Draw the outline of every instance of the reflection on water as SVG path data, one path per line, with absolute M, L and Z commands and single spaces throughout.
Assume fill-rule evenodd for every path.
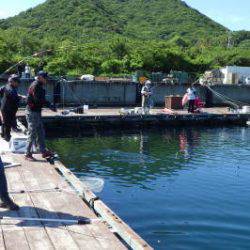
M 248 249 L 250 242 L 250 204 L 249 200 L 250 192 L 250 166 L 249 162 L 250 138 L 250 128 L 224 128 L 168 129 L 156 131 L 140 131 L 130 134 L 121 132 L 115 135 L 96 135 L 92 137 L 53 139 L 49 141 L 50 146 L 60 154 L 63 162 L 79 176 L 104 178 L 105 182 L 103 191 L 98 195 L 146 240 L 157 249 Z
M 179 135 L 179 146 L 180 152 L 184 154 L 185 159 L 187 159 L 191 158 L 193 151 L 193 149 L 199 145 L 200 135 L 199 131 L 196 131 L 188 130 L 186 131 L 182 131 Z
M 145 164 L 151 164 L 156 162 L 157 160 L 157 159 L 148 155 L 147 155 L 140 151 L 140 153 L 123 152 L 119 150 L 112 150 L 108 149 L 110 150 L 103 150 L 100 155 L 106 158 L 105 161 L 122 162 L 128 163 L 132 165 Z

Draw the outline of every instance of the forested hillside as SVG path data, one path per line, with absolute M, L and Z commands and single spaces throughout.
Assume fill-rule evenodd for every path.
M 12 64 L 39 51 L 51 49 L 51 53 L 45 53 L 43 57 L 30 57 L 25 60 L 36 68 L 44 67 L 54 74 L 63 74 L 78 75 L 84 73 L 89 73 L 97 75 L 104 74 L 129 74 L 137 70 L 158 71 L 167 72 L 171 69 L 178 70 L 184 70 L 199 73 L 209 68 L 223 66 L 229 64 L 250 65 L 250 32 L 245 31 L 232 33 L 227 29 L 186 5 L 183 1 L 175 0 L 49 0 L 45 3 L 21 13 L 17 16 L 0 21 L 0 71 L 2 72 Z

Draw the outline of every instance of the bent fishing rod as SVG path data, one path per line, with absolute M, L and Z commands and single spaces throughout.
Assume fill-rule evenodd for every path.
M 24 57 L 24 58 L 15 64 L 10 67 L 1 74 L 2 75 L 9 73 L 12 69 L 16 68 L 17 66 L 21 64 L 27 60 L 31 58 L 42 56 L 53 51 L 52 49 L 47 49 L 49 50 L 44 50 L 39 52 L 35 52 L 35 53 L 29 56 Z
M 78 48 L 81 47 L 85 47 L 86 49 L 86 45 L 82 46 L 76 45 L 67 45 L 69 46 L 61 47 L 63 46 L 53 49 L 49 49 L 38 52 L 36 52 L 29 56 L 24 57 L 24 58 L 10 67 L 2 73 L 0 75 L 3 75 L 9 73 L 12 69 L 16 67 L 27 60 L 31 58 L 47 55 L 45 54 L 49 53 L 54 52 L 69 48 L 70 47 L 74 47 Z

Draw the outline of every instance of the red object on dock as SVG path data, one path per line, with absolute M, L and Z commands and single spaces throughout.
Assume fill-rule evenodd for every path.
M 179 110 L 177 109 L 182 109 L 182 97 L 180 96 L 166 96 L 165 99 L 165 108 Z

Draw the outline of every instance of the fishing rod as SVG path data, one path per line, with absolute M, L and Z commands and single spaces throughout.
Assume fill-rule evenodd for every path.
M 54 187 L 56 188 L 51 188 L 39 189 L 27 190 L 13 191 L 9 191 L 10 194 L 20 194 L 29 193 L 33 193 L 48 192 L 59 192 L 63 191 L 58 187 Z
M 93 219 L 86 218 L 82 219 L 62 219 L 56 219 L 38 218 L 20 217 L 16 217 L 0 216 L 0 220 L 9 220 L 13 221 L 14 220 L 19 221 L 23 221 L 40 222 L 46 222 L 63 223 L 76 224 L 81 225 L 90 224 L 94 222 L 99 222 L 103 220 L 99 218 Z
M 25 57 L 21 60 L 10 67 L 1 74 L 0 75 L 3 75 L 9 73 L 12 69 L 17 67 L 19 65 L 24 62 L 28 59 L 32 58 L 47 55 L 45 54 L 50 53 L 54 51 L 54 52 L 62 50 L 69 48 L 84 48 L 88 47 L 85 45 L 79 46 L 81 45 L 73 45 L 73 44 L 71 45 L 58 47 L 57 49 L 49 49 L 38 52 L 36 52 L 31 55 Z
M 12 164 L 8 164 L 4 166 L 5 170 L 7 168 L 11 168 L 21 166 L 21 164 L 19 163 L 14 163 Z
M 25 57 L 21 60 L 15 64 L 10 67 L 1 74 L 2 75 L 9 73 L 12 69 L 17 67 L 19 65 L 24 62 L 28 59 L 35 57 L 39 57 L 40 56 L 45 55 L 45 54 L 53 51 L 53 49 L 48 49 L 43 51 L 37 52 L 36 52 L 33 54 L 29 56 Z

